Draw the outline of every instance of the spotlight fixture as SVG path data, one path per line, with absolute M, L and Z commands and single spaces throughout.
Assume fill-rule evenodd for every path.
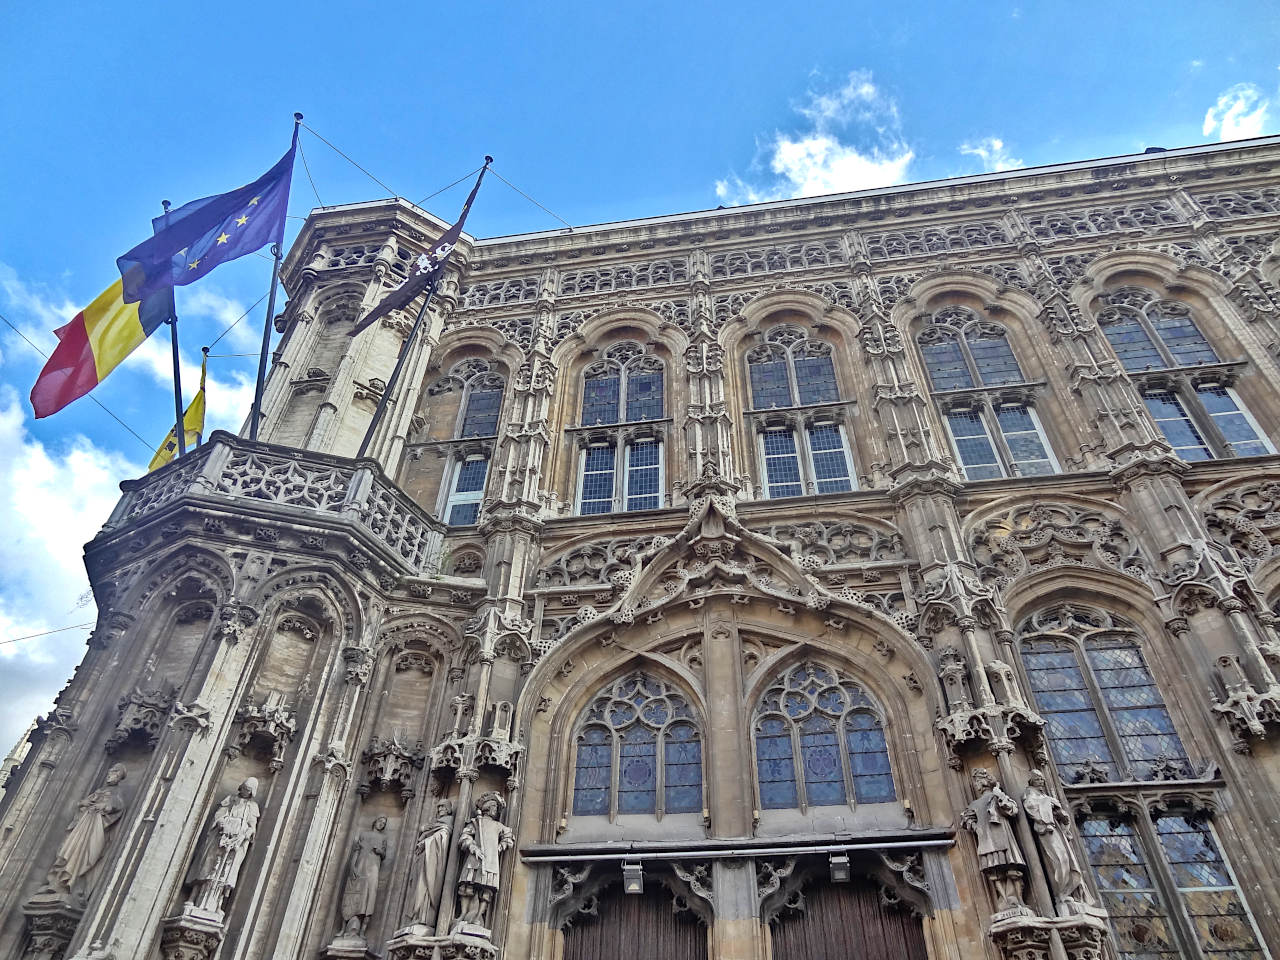
M 643 894 L 644 886 L 643 872 L 641 863 L 622 863 L 624 894 Z
M 851 874 L 849 857 L 847 853 L 831 853 L 829 858 L 830 878 L 832 882 L 841 883 L 849 881 Z

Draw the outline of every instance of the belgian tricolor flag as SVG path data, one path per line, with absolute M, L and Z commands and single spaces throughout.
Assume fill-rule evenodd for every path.
M 67 324 L 54 331 L 59 341 L 33 387 L 30 397 L 36 419 L 47 417 L 92 390 L 141 343 L 173 314 L 173 296 L 171 286 L 140 302 L 124 303 L 123 280 L 117 280 Z

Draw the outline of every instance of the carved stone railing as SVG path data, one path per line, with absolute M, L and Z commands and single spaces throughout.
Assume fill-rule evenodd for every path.
M 439 556 L 445 528 L 391 482 L 373 459 L 357 460 L 248 440 L 215 430 L 209 440 L 192 453 L 140 479 L 122 482 L 122 497 L 102 532 L 110 534 L 180 500 L 251 513 L 256 517 L 325 526 L 348 526 L 381 546 L 412 574 L 430 573 Z

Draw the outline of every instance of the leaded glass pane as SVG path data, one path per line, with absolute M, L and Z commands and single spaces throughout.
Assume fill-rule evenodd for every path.
M 612 733 L 600 727 L 588 727 L 580 736 L 576 763 L 573 811 L 575 815 L 607 815 L 609 811 L 612 776 Z
M 920 348 L 933 389 L 937 391 L 967 388 L 971 388 L 975 385 L 960 345 L 953 335 L 948 335 L 932 343 L 921 343 Z
M 1224 960 L 1244 960 L 1263 956 L 1253 925 L 1208 824 L 1181 816 L 1166 816 L 1156 819 L 1155 825 L 1162 849 L 1198 941 L 1206 957 Z
M 1147 317 L 1173 357 L 1175 366 L 1184 366 L 1207 363 L 1215 363 L 1218 359 L 1213 349 L 1187 314 L 1170 314 L 1163 312 L 1157 307 L 1148 308 Z
M 1131 314 L 1122 314 L 1120 318 L 1102 325 L 1104 333 L 1111 344 L 1125 370 L 1130 371 L 1140 371 L 1146 369 L 1160 369 L 1166 366 L 1165 361 L 1138 318 Z
M 1229 445 L 1231 452 L 1237 456 L 1256 456 L 1270 453 L 1268 446 L 1258 435 L 1252 424 L 1238 405 L 1232 393 L 1226 388 L 1218 386 L 1203 386 L 1196 389 L 1199 399 Z
M 972 327 L 965 336 L 982 384 L 988 386 L 1023 382 L 1023 375 L 1006 337 L 1002 332 L 998 334 L 993 331 L 985 331 L 980 327 Z
M 582 425 L 612 424 L 618 422 L 620 375 L 617 371 L 606 375 L 591 377 L 584 380 L 583 398 Z
M 817 489 L 819 494 L 846 492 L 852 490 L 852 482 L 840 428 L 831 424 L 808 427 L 808 433 Z
M 480 503 L 475 502 L 452 504 L 446 523 L 451 526 L 471 525 L 477 522 Z
M 466 412 L 460 433 L 463 438 L 478 436 L 491 436 L 496 435 L 502 395 L 501 390 L 472 390 L 468 396 Z
M 660 470 L 660 445 L 656 440 L 632 443 L 627 449 L 627 492 L 625 509 L 629 511 L 637 510 L 658 509 L 661 505 Z
M 976 480 L 1001 478 L 1004 474 L 982 418 L 978 412 L 954 411 L 947 414 L 947 420 L 967 479 Z
M 663 384 L 663 372 L 659 370 L 640 373 L 629 373 L 627 380 L 627 421 L 653 420 L 662 418 L 664 407 Z
M 1054 466 L 1038 430 L 1032 413 L 1029 408 L 1019 405 L 1003 405 L 996 409 L 997 420 L 1003 437 L 1010 452 L 1016 473 L 1020 475 L 1045 475 L 1054 473 Z
M 619 737 L 618 814 L 641 813 L 654 813 L 656 809 L 657 763 L 656 737 L 654 732 L 645 726 L 636 724 L 623 731 Z
M 789 725 L 780 717 L 764 717 L 757 726 L 756 747 L 757 775 L 763 809 L 793 808 L 799 804 L 795 776 L 792 742 Z
M 763 445 L 768 496 L 772 498 L 795 496 L 803 494 L 798 453 L 793 432 L 787 429 L 765 430 L 761 435 L 761 441 Z
M 682 813 L 699 812 L 702 808 L 702 767 L 701 744 L 696 730 L 690 724 L 676 724 L 668 729 L 664 741 L 664 812 L 669 813 Z
M 749 368 L 751 384 L 753 408 L 758 410 L 779 407 L 788 407 L 792 405 L 791 392 L 788 380 L 788 364 L 784 358 L 779 359 L 750 363 Z
M 1213 459 L 1213 454 L 1186 412 L 1179 397 L 1170 390 L 1143 394 L 1144 402 L 1160 430 L 1180 458 L 1187 461 L 1197 461 Z
M 1172 960 L 1181 956 L 1167 912 L 1137 835 L 1129 822 L 1102 819 L 1085 819 L 1079 828 L 1104 906 L 1107 910 L 1121 960 Z
M 1051 641 L 1027 641 L 1024 645 L 1024 661 L 1038 711 L 1045 720 L 1051 751 L 1067 782 L 1079 782 L 1087 769 L 1105 770 L 1109 779 L 1116 779 L 1116 766 L 1075 651 L 1070 647 Z
M 1158 759 L 1185 763 L 1186 755 L 1168 712 L 1138 648 L 1131 640 L 1106 640 L 1090 639 L 1085 642 L 1086 656 L 1131 766 L 1131 776 L 1137 779 L 1147 779 L 1153 776 L 1151 761 Z
M 483 490 L 487 469 L 487 459 L 474 459 L 462 462 L 459 466 L 455 486 L 455 493 L 479 492 Z
M 581 496 L 581 515 L 608 513 L 613 511 L 615 448 L 611 446 L 589 447 L 584 454 Z
M 835 728 L 830 718 L 815 713 L 798 724 L 802 764 L 804 772 L 807 802 L 811 806 L 833 805 L 844 803 L 846 799 L 844 779 Z
M 807 405 L 838 401 L 840 397 L 831 356 L 798 357 L 794 360 L 799 404 Z
M 855 712 L 847 716 L 845 723 L 846 742 L 854 788 L 855 798 L 858 803 L 874 803 L 891 801 L 896 798 L 883 728 L 878 718 L 867 712 Z

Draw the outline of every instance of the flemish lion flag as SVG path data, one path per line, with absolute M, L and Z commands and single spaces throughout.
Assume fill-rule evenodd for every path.
M 449 257 L 461 235 L 468 214 L 492 159 L 486 156 L 484 165 L 463 207 L 457 222 L 441 235 L 429 253 L 422 254 L 415 263 L 407 280 L 400 286 L 387 295 L 358 322 L 348 334 L 353 337 L 393 310 L 404 308 L 425 290 L 433 287 L 443 273 Z
M 199 445 L 204 431 L 205 413 L 207 355 L 202 364 L 200 386 L 184 414 L 183 421 L 186 446 L 190 448 Z M 174 428 L 171 429 L 165 440 L 156 452 L 148 467 L 148 473 L 168 463 L 174 458 L 177 448 Z

